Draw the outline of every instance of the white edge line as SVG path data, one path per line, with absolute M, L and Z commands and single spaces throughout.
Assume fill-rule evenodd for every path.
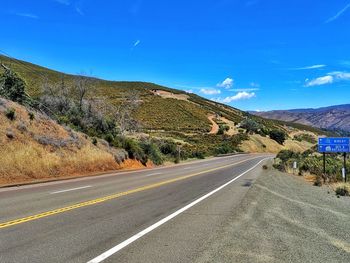
M 159 175 L 163 173 L 159 172 L 157 173 L 153 173 L 145 175 L 145 177 L 154 176 L 155 175 Z
M 78 190 L 84 189 L 92 187 L 93 186 L 87 185 L 89 186 L 86 186 L 75 188 L 63 190 L 52 192 L 49 194 L 55 194 L 67 192 Z
M 252 167 L 236 177 L 223 185 L 203 196 L 182 208 L 171 214 L 145 229 L 126 240 L 121 243 L 110 249 L 93 259 L 87 262 L 90 263 L 97 263 L 101 262 L 119 251 L 127 246 L 160 226 L 184 212 L 195 205 L 206 199 L 222 189 L 235 181 L 247 173 L 254 169 L 264 161 L 271 158 L 270 156 L 269 158 L 265 158 Z

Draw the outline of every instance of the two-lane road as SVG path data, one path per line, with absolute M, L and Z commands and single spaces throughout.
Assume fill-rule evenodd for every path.
M 112 262 L 191 262 L 200 252 L 201 244 L 209 240 L 239 202 L 261 169 L 259 166 L 270 156 L 264 155 L 246 155 L 216 158 L 173 166 L 107 175 L 15 188 L 0 189 L 0 262 L 100 262 L 104 260 Z

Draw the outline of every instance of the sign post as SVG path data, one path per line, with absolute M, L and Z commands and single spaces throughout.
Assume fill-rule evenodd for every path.
M 343 171 L 344 175 L 343 176 L 345 183 L 347 182 L 347 177 L 346 162 L 346 158 L 347 154 L 345 152 L 344 154 L 344 160 Z
M 350 138 L 346 137 L 338 138 L 333 138 L 323 137 L 318 139 L 318 151 L 323 154 L 323 166 L 324 180 L 327 178 L 326 173 L 326 153 L 343 153 L 344 157 L 344 163 L 342 171 L 342 175 L 344 179 L 345 183 L 347 181 L 346 166 L 346 157 L 348 152 L 349 154 L 350 150 Z

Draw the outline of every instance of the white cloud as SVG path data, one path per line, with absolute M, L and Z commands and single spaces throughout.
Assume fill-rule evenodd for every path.
M 136 40 L 133 45 L 134 47 L 138 46 L 141 42 L 140 40 Z
M 186 93 L 194 93 L 193 90 L 189 89 L 190 90 L 185 90 Z
M 350 73 L 346 72 L 345 72 L 335 71 L 337 72 L 332 72 L 327 75 L 334 76 L 336 79 L 341 80 L 350 80 Z
M 38 19 L 40 18 L 36 15 L 28 13 L 16 13 L 17 17 L 18 16 L 34 19 Z
M 331 84 L 337 81 L 349 81 L 350 79 L 350 73 L 348 72 L 334 71 L 336 72 L 331 72 L 324 76 L 314 79 L 311 80 L 307 79 L 305 80 L 306 84 L 305 85 L 306 87 L 317 86 L 328 84 Z
M 335 21 L 337 19 L 345 12 L 350 8 L 350 3 L 348 4 L 334 16 L 329 18 L 329 19 L 325 21 L 325 23 L 329 23 Z
M 331 84 L 335 81 L 334 80 L 333 76 L 328 75 L 326 76 L 320 77 L 312 80 L 306 79 L 306 83 L 305 86 L 307 87 L 318 86 L 327 84 Z
M 233 87 L 234 81 L 232 78 L 227 78 L 221 83 L 217 84 L 217 87 L 229 89 Z
M 214 95 L 222 93 L 220 92 L 222 91 L 215 89 L 211 89 L 203 88 L 199 91 L 202 93 L 206 95 Z
M 303 70 L 316 69 L 323 68 L 327 66 L 323 64 L 318 64 L 316 65 L 308 66 L 304 67 L 296 68 L 296 70 Z
M 236 95 L 224 98 L 225 99 L 216 99 L 216 101 L 224 103 L 230 103 L 234 101 L 249 99 L 250 99 L 256 96 L 256 95 L 253 91 L 252 93 L 246 92 L 240 92 L 236 94 Z

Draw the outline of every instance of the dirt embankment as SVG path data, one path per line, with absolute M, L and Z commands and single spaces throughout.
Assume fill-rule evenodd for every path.
M 350 262 L 350 212 L 349 208 L 350 198 L 338 198 L 332 193 L 327 193 L 328 189 L 316 187 L 295 176 L 284 174 L 272 169 L 270 164 L 268 170 L 263 172 L 248 192 L 239 208 L 233 212 L 231 218 L 218 234 L 214 242 L 207 245 L 202 258 L 195 262 L 240 262 L 244 263 L 267 262 Z
M 111 149 L 105 141 L 99 140 L 93 145 L 92 139 L 83 134 L 75 132 L 70 129 L 59 125 L 47 117 L 37 112 L 29 110 L 24 107 L 17 104 L 0 98 L 0 185 L 29 182 L 40 180 L 50 180 L 64 177 L 77 176 L 120 169 L 131 169 L 143 167 L 141 163 L 133 160 L 127 160 L 127 153 L 121 149 Z M 11 116 L 11 110 L 14 114 L 13 119 Z

